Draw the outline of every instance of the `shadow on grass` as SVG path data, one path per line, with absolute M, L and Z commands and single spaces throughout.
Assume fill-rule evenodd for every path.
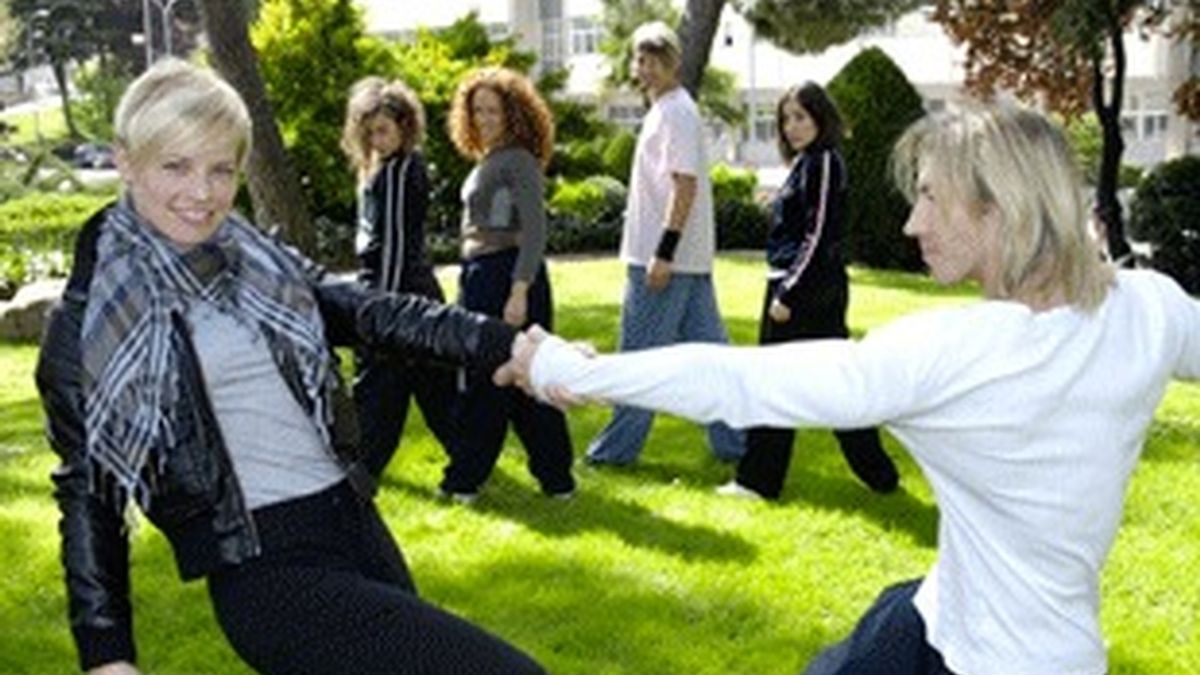
M 797 483 L 802 487 L 785 490 L 781 504 L 803 503 L 827 510 L 857 515 L 875 522 L 887 530 L 907 532 L 915 544 L 928 548 L 936 547 L 938 512 L 936 506 L 919 500 L 907 491 L 903 484 L 895 492 L 884 495 L 873 493 L 852 478 L 832 477 L 822 473 L 805 469 L 793 470 L 789 483 Z
M 778 608 L 764 606 L 751 595 L 740 596 L 736 584 L 716 588 L 691 586 L 685 581 L 665 585 L 651 575 L 580 565 L 569 559 L 501 559 L 479 567 L 466 577 L 440 576 L 437 569 L 426 570 L 420 581 L 425 592 L 437 597 L 436 603 L 459 608 L 515 644 L 537 646 L 531 653 L 553 674 L 612 673 L 712 673 L 795 672 L 820 649 L 837 639 L 820 626 L 821 607 L 813 607 L 811 615 L 790 617 L 790 621 L 778 621 Z M 476 615 L 478 589 L 488 588 L 487 616 Z
M 1178 463 L 1188 464 L 1195 461 L 1197 447 L 1200 447 L 1200 421 L 1195 422 L 1181 419 L 1167 419 L 1155 418 L 1148 430 L 1142 459 L 1149 462 Z
M 684 560 L 750 562 L 756 557 L 758 548 L 741 538 L 714 528 L 685 525 L 666 519 L 644 507 L 606 496 L 602 493 L 584 488 L 578 491 L 572 500 L 565 502 L 550 499 L 511 478 L 498 468 L 490 478 L 481 499 L 469 508 L 481 513 L 493 514 L 521 524 L 547 536 L 573 536 L 586 531 L 608 531 L 630 546 L 661 551 Z M 436 499 L 427 488 L 385 474 L 382 485 L 425 499 Z

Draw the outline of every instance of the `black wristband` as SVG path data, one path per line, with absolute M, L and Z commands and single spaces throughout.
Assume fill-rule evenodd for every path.
M 681 231 L 669 229 L 664 229 L 662 233 L 655 252 L 655 257 L 663 260 L 669 262 L 673 261 L 675 252 L 681 238 Z

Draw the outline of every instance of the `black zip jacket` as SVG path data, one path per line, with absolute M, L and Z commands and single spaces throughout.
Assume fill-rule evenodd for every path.
M 797 158 L 774 204 L 766 245 L 767 262 L 774 269 L 787 271 L 778 286 L 776 298 L 794 311 L 827 304 L 824 297 L 837 288 L 843 297 L 848 281 L 845 269 L 845 238 L 844 217 L 847 188 L 846 174 L 842 158 L 836 150 L 828 148 L 810 148 Z
M 428 209 L 430 189 L 428 175 L 421 153 L 414 151 L 407 154 L 396 154 L 387 158 L 359 195 L 358 208 L 359 227 L 355 243 L 360 266 L 359 278 L 373 288 L 391 291 L 416 293 L 442 301 L 444 297 L 425 251 L 425 222 Z
M 129 592 L 128 540 L 123 518 L 113 500 L 111 486 L 92 476 L 86 457 L 80 333 L 96 256 L 96 243 L 104 216 L 103 210 L 88 221 L 78 236 L 73 270 L 60 304 L 51 312 L 35 375 L 47 421 L 47 438 L 62 462 L 52 475 L 61 515 L 62 559 L 65 568 L 71 626 L 83 670 L 117 660 L 135 661 Z M 244 502 L 201 378 L 200 367 L 181 317 L 174 317 L 174 329 L 182 331 L 185 343 L 175 436 L 178 440 L 153 478 L 154 490 L 146 516 L 165 534 L 173 549 L 180 576 L 185 580 L 207 575 L 223 565 L 235 565 L 259 555 L 259 540 Z M 413 295 L 386 294 L 353 282 L 335 282 L 313 263 L 309 270 L 330 346 L 361 345 L 377 350 L 400 349 L 493 369 L 508 359 L 515 331 L 502 322 Z M 333 451 L 360 493 L 374 489 L 354 460 L 357 436 L 352 407 L 340 384 L 334 395 Z M 280 372 L 294 394 L 301 391 L 299 369 L 273 349 Z

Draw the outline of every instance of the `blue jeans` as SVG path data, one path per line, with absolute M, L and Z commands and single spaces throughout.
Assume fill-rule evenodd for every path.
M 672 274 L 667 286 L 660 291 L 650 291 L 645 283 L 646 267 L 629 265 L 621 318 L 620 351 L 633 351 L 684 342 L 728 343 L 728 338 L 720 317 L 710 274 Z M 627 464 L 637 460 L 652 424 L 654 413 L 648 410 L 626 406 L 615 406 L 611 421 L 592 442 L 587 452 L 589 461 L 611 464 Z M 734 461 L 741 457 L 745 450 L 743 435 L 722 423 L 714 423 L 707 426 L 710 446 L 715 456 L 724 461 Z

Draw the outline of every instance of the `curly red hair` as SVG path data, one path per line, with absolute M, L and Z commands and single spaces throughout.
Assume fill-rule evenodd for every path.
M 504 67 L 488 67 L 475 70 L 460 83 L 455 93 L 448 118 L 449 133 L 454 145 L 462 155 L 477 162 L 488 151 L 482 144 L 472 114 L 471 105 L 474 94 L 481 88 L 488 88 L 501 98 L 508 132 L 508 140 L 529 150 L 538 160 L 543 169 L 549 164 L 553 152 L 554 134 L 554 120 L 548 105 L 529 79 L 519 72 Z

